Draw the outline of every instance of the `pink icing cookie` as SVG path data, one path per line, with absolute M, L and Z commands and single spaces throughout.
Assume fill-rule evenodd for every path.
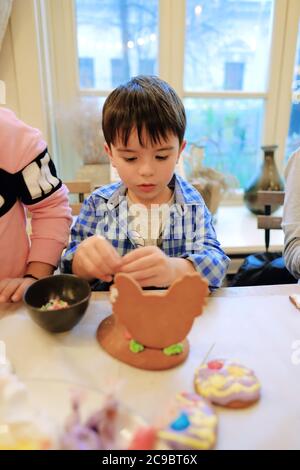
M 243 366 L 237 362 L 233 361 L 220 359 L 211 361 L 200 366 L 196 372 L 195 377 L 195 390 L 200 395 L 217 405 L 233 408 L 244 408 L 256 402 L 260 397 L 260 384 L 253 371 Z
M 162 428 L 158 433 L 159 439 L 171 449 L 178 450 L 207 450 L 213 448 L 216 442 L 217 424 L 217 418 L 215 412 L 205 399 L 193 393 L 182 393 L 176 396 L 176 403 L 173 410 L 171 422 L 168 423 L 166 427 Z

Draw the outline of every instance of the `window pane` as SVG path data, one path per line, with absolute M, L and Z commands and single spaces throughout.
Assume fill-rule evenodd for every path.
M 256 170 L 261 162 L 260 142 L 264 108 L 264 100 L 208 99 L 200 99 L 188 98 L 184 100 L 187 116 L 187 128 L 186 137 L 188 145 L 195 144 L 205 147 L 205 157 L 204 162 L 205 166 L 212 167 L 221 172 L 234 175 L 238 180 L 242 188 L 246 187 L 249 182 L 249 178 Z M 189 170 L 187 163 L 186 171 L 188 176 Z
M 93 97 L 85 96 L 78 99 L 73 105 L 65 106 L 57 110 L 57 129 L 59 133 L 60 157 L 60 173 L 64 179 L 92 180 L 93 185 L 105 184 L 109 182 L 109 167 L 107 170 L 108 159 L 104 150 L 104 139 L 101 130 L 101 119 L 102 107 L 106 97 Z M 86 175 L 82 170 L 87 169 Z
M 185 64 L 184 87 L 188 91 L 240 90 L 247 91 L 265 91 L 266 87 L 270 48 L 274 0 L 187 0 L 186 35 Z
M 139 74 L 157 74 L 158 62 L 158 0 L 106 0 L 76 0 L 77 38 L 78 48 L 80 88 L 94 88 L 104 90 L 111 89 L 128 80 L 133 76 Z
M 299 25 L 299 29 L 296 56 L 294 73 L 294 77 L 292 87 L 293 96 L 292 100 L 290 120 L 290 124 L 286 147 L 286 157 L 288 158 L 300 145 L 300 22 Z

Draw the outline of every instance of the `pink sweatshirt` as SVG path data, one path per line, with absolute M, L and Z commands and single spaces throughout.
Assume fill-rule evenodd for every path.
M 69 228 L 72 220 L 66 188 L 57 177 L 54 165 L 47 151 L 47 146 L 39 130 L 30 127 L 18 119 L 10 110 L 0 107 L 0 280 L 9 277 L 22 277 L 29 262 L 38 261 L 57 266 L 62 251 L 67 244 L 69 235 Z M 32 214 L 32 233 L 30 242 L 26 230 L 26 206 Z

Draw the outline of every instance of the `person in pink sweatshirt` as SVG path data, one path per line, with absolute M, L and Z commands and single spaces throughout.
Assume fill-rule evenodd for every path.
M 47 144 L 43 139 L 40 131 L 27 125 L 16 117 L 14 113 L 6 108 L 0 107 L 0 302 L 16 302 L 20 300 L 26 288 L 36 280 L 52 274 L 56 267 L 64 247 L 68 244 L 69 230 L 72 219 L 67 195 L 68 191 L 56 174 L 56 169 L 47 150 Z M 26 213 L 28 209 L 32 215 L 31 227 L 32 232 L 29 240 L 26 228 Z

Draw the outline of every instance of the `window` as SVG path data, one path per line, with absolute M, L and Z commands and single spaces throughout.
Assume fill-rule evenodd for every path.
M 258 0 L 254 1 L 236 0 L 186 0 L 186 31 L 184 85 L 185 91 L 210 91 L 225 90 L 226 66 L 244 73 L 242 90 L 250 92 L 266 91 L 268 74 L 274 0 Z M 236 69 L 233 64 L 237 64 Z M 232 87 L 231 90 L 238 89 Z
M 193 98 L 188 97 L 184 100 L 188 118 L 187 139 L 189 143 L 194 143 L 205 147 L 205 164 L 236 177 L 241 187 L 245 188 L 249 182 L 249 177 L 260 162 L 260 147 L 262 138 L 264 111 L 264 100 L 268 86 L 268 76 L 274 1 L 270 0 L 247 1 L 241 0 L 225 0 L 221 1 L 201 0 L 187 0 L 184 87 L 185 97 L 194 92 Z M 251 98 L 250 93 L 262 93 L 261 97 Z M 234 98 L 234 92 L 240 91 L 239 98 Z
M 296 149 L 300 147 L 300 23 L 299 21 L 298 37 L 296 55 L 294 70 L 294 74 L 292 86 L 292 100 L 290 118 L 290 122 L 288 136 L 286 146 L 286 158 L 288 158 Z
M 189 146 L 194 143 L 205 147 L 204 164 L 235 176 L 241 188 L 245 188 L 262 159 L 260 147 L 264 145 L 278 145 L 277 159 L 282 171 L 286 144 L 287 152 L 299 145 L 300 134 L 299 123 L 299 102 L 294 102 L 291 110 L 289 100 L 297 32 L 300 15 L 300 0 L 172 0 L 74 0 L 65 0 L 60 9 L 61 2 L 48 0 L 48 24 L 55 60 L 54 75 L 55 85 L 54 108 L 57 116 L 60 109 L 72 109 L 72 103 L 79 99 L 85 104 L 94 102 L 93 109 L 99 110 L 105 98 L 113 88 L 136 74 L 157 74 L 171 84 L 182 98 L 186 108 L 188 122 L 186 136 Z M 60 170 L 64 177 L 74 178 L 82 157 L 74 148 L 68 133 L 56 118 L 55 125 L 57 132 L 61 163 Z M 299 39 L 293 88 L 299 87 Z M 292 123 L 288 132 L 289 115 Z M 66 155 L 71 156 L 67 162 Z
M 205 155 L 204 164 L 225 173 L 234 175 L 239 181 L 241 186 L 245 187 L 249 182 L 249 177 L 261 161 L 259 149 L 262 135 L 263 113 L 264 104 L 262 99 L 249 100 L 251 99 L 188 98 L 184 99 L 189 124 L 187 128 L 186 137 L 189 143 L 205 147 Z M 185 171 L 189 173 L 189 167 Z
M 93 81 L 93 70 L 91 70 L 91 79 L 86 83 L 95 83 L 91 86 L 83 86 L 84 81 L 80 80 L 80 88 L 94 88 L 100 90 L 108 90 L 115 87 L 121 83 L 129 80 L 131 76 L 141 74 L 158 74 L 158 68 L 158 0 L 110 0 L 76 0 L 76 13 L 77 37 L 80 77 L 86 74 L 86 68 L 81 59 L 90 55 L 95 67 L 95 80 Z
M 245 63 L 243 62 L 225 62 L 225 70 L 224 89 L 227 90 L 242 90 L 243 88 L 244 81 Z
M 80 87 L 83 88 L 94 88 L 95 86 L 95 75 L 94 58 L 86 57 L 79 57 L 79 63 L 80 83 Z

